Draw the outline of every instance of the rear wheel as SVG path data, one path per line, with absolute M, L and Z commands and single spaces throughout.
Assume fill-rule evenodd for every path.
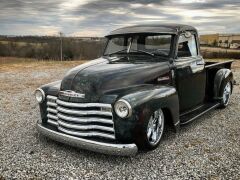
M 224 108 L 228 105 L 232 90 L 231 82 L 229 81 L 227 81 L 222 88 L 221 93 L 222 94 L 221 98 L 220 107 Z

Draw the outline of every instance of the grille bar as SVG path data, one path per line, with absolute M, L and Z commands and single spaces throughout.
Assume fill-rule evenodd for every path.
M 77 103 L 65 102 L 58 99 L 57 100 L 57 104 L 60 105 L 73 108 L 79 108 L 94 107 L 98 107 L 107 108 L 111 108 L 111 105 L 110 104 L 96 103 Z
M 52 113 L 57 114 L 57 110 L 49 107 L 47 109 L 48 112 Z
M 58 122 L 54 120 L 48 119 L 48 123 L 55 126 L 58 126 Z
M 85 137 L 98 137 L 110 139 L 115 139 L 115 134 L 113 118 L 111 110 L 112 110 L 111 104 L 95 103 L 80 103 L 66 102 L 58 99 L 57 97 L 48 95 L 47 98 L 47 113 L 48 123 L 54 126 L 57 126 L 58 130 L 64 133 L 69 134 L 74 136 Z
M 57 109 L 57 111 L 68 114 L 77 115 L 101 115 L 112 116 L 112 112 L 96 111 L 97 110 L 90 111 L 92 110 L 74 110 L 68 109 L 58 106 Z
M 57 100 L 57 98 L 58 97 L 49 95 L 48 94 L 47 99 L 53 100 Z
M 90 137 L 99 136 L 97 137 L 102 137 L 110 139 L 115 139 L 115 136 L 110 134 L 105 133 L 101 133 L 92 131 L 87 132 L 89 133 L 84 133 L 76 131 L 67 130 L 67 129 L 60 126 L 59 129 L 59 130 L 68 134 L 77 136 Z
M 47 113 L 47 117 L 50 119 L 52 119 L 56 121 L 58 120 L 58 117 L 56 115 L 48 114 Z
M 114 132 L 113 128 L 112 127 L 108 127 L 97 125 L 82 125 L 70 124 L 60 120 L 58 120 L 58 124 L 69 129 L 84 130 L 90 130 L 94 129 L 97 130 L 101 130 L 105 131 Z
M 48 106 L 57 107 L 57 104 L 52 102 L 47 102 L 47 104 Z
M 113 125 L 113 121 L 110 119 L 97 118 L 87 117 L 71 117 L 63 115 L 60 113 L 58 113 L 57 117 L 58 115 L 58 119 L 59 118 L 63 120 L 64 120 L 77 123 L 95 123 L 97 122 L 102 123 L 109 124 Z

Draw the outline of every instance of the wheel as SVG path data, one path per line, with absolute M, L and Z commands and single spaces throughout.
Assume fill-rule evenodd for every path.
M 151 150 L 156 148 L 159 144 L 164 131 L 164 122 L 165 124 L 164 114 L 162 110 L 163 109 L 159 109 L 155 111 L 146 122 L 143 127 L 141 142 L 142 143 L 138 144 L 140 147 L 140 149 Z
M 231 82 L 229 81 L 227 81 L 222 88 L 221 92 L 222 96 L 221 95 L 222 99 L 221 97 L 220 107 L 223 108 L 224 108 L 228 105 L 232 90 Z

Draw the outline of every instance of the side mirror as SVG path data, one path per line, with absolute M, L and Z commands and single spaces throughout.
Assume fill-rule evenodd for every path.
M 171 64 L 175 63 L 174 62 L 174 61 L 171 57 L 169 60 L 170 65 Z
M 200 60 L 195 63 L 198 65 L 205 65 L 205 62 L 202 60 Z
M 184 35 L 186 38 L 190 38 L 192 36 L 191 32 L 188 31 L 184 33 Z

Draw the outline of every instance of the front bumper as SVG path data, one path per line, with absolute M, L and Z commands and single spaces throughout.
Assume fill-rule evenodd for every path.
M 79 148 L 88 150 L 105 154 L 114 155 L 127 156 L 131 156 L 136 154 L 138 150 L 136 144 L 118 144 L 108 143 L 98 142 L 91 140 L 84 139 L 82 138 L 69 135 L 58 132 L 47 128 L 38 123 L 37 126 L 38 131 L 42 134 L 50 138 L 51 139 L 64 143 L 69 145 L 74 146 Z

